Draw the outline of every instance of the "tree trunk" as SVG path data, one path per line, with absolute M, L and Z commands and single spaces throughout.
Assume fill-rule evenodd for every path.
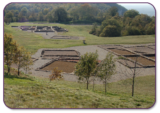
M 19 67 L 18 70 L 18 77 L 20 73 L 19 72 Z
M 137 58 L 139 57 L 136 57 L 136 59 L 135 63 L 133 76 L 132 87 L 132 96 L 134 96 L 134 86 L 135 80 L 136 70 Z
M 132 87 L 132 96 L 134 96 L 134 84 L 135 74 L 135 72 L 133 76 Z
M 89 79 L 88 78 L 86 79 L 87 83 L 87 89 L 88 91 Z
M 105 96 L 107 92 L 106 87 L 107 83 L 106 82 L 106 78 L 105 81 Z
M 93 92 L 94 90 L 94 80 L 96 79 L 93 79 Z
M 6 66 L 8 67 L 8 75 L 10 72 L 10 66 Z

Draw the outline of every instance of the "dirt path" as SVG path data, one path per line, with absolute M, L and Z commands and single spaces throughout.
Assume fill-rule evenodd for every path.
M 51 49 L 45 48 L 48 50 L 75 50 L 81 53 L 80 54 L 80 55 L 84 55 L 87 52 L 96 52 L 97 49 L 98 53 L 98 56 L 99 54 L 98 60 L 102 60 L 104 59 L 108 52 L 108 51 L 105 50 L 95 45 L 90 45 L 88 46 L 79 46 L 66 48 L 60 49 Z M 46 63 L 50 61 L 51 60 L 44 60 L 40 58 L 41 53 L 44 48 L 42 49 L 40 49 L 33 55 L 31 56 L 33 57 L 38 59 L 38 60 L 34 62 L 33 66 L 31 66 L 32 70 L 31 71 L 33 76 L 39 76 L 46 77 L 48 78 L 50 74 L 50 72 L 40 71 L 35 71 L 36 68 L 40 67 Z M 128 74 L 131 73 L 133 70 L 128 69 L 128 68 L 121 64 L 117 62 L 116 63 L 116 68 L 117 66 L 116 71 L 118 72 L 114 75 L 112 75 L 112 76 L 108 82 L 115 82 L 121 80 L 127 79 L 128 78 L 132 78 L 132 75 Z M 139 74 L 136 76 L 156 75 L 155 74 L 155 68 L 140 68 L 136 70 Z M 77 76 L 76 76 L 73 74 L 63 73 L 64 80 L 71 81 L 77 81 Z M 96 80 L 95 83 L 98 84 L 102 84 L 102 81 L 98 80 Z

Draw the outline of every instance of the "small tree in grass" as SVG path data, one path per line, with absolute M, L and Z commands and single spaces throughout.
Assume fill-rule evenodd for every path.
M 107 87 L 106 89 L 107 85 L 107 80 L 109 80 L 111 76 L 115 73 L 116 68 L 115 63 L 116 60 L 112 57 L 115 57 L 110 53 L 108 53 L 105 59 L 98 65 L 97 69 L 98 71 L 97 72 L 97 76 L 100 77 L 101 81 L 102 79 L 105 85 L 105 95 L 107 92 Z
M 86 80 L 87 84 L 87 88 L 88 90 L 89 80 L 89 79 L 92 75 L 92 73 L 95 69 L 97 64 L 97 60 L 98 56 L 97 51 L 94 53 L 87 53 L 82 56 L 81 57 L 80 61 L 78 62 L 76 66 L 75 73 L 79 78 L 79 80 L 84 79 Z
M 16 51 L 15 50 L 14 62 L 16 63 L 18 70 L 18 75 L 20 75 L 20 69 L 26 67 L 27 67 L 32 64 L 32 62 L 31 57 L 29 51 L 28 53 L 24 47 L 18 47 Z
M 24 57 L 24 67 L 23 67 L 26 72 L 27 75 L 28 71 L 29 70 L 31 69 L 30 66 L 30 65 L 34 64 L 33 63 L 31 56 L 31 53 L 26 51 L 25 50 Z
M 135 82 L 136 75 L 137 76 L 141 74 L 141 73 L 145 71 L 145 68 L 138 68 L 139 66 L 138 60 L 139 56 L 137 55 L 133 61 L 134 65 L 132 67 L 128 61 L 131 61 L 128 59 L 123 57 L 119 57 L 119 59 L 124 61 L 126 67 L 124 70 L 122 66 L 118 66 L 120 67 L 119 73 L 123 74 L 123 76 L 125 76 L 129 78 L 132 78 L 132 83 L 131 81 L 132 89 L 131 87 L 132 91 L 132 96 L 134 96 Z
M 52 70 L 52 74 L 50 75 L 49 76 L 50 81 L 57 79 L 63 78 L 62 77 L 61 73 L 62 71 L 63 70 L 58 70 L 58 67 L 57 67 Z

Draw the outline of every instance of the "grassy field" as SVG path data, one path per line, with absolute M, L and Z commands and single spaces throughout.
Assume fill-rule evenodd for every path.
M 113 37 L 99 37 L 89 34 L 90 29 L 91 31 L 92 25 L 74 25 L 56 24 L 37 24 L 29 23 L 25 22 L 27 23 L 12 23 L 8 25 L 4 25 L 4 32 L 8 33 L 13 35 L 14 39 L 16 40 L 19 45 L 23 46 L 28 50 L 33 53 L 35 53 L 38 49 L 43 48 L 63 48 L 75 46 L 84 46 L 84 43 L 83 45 L 82 40 L 63 40 L 47 39 L 43 39 L 43 37 L 41 35 L 33 33 L 25 32 L 27 31 L 22 31 L 18 29 L 13 28 L 10 26 L 31 26 L 35 25 L 44 26 L 59 26 L 64 28 L 68 30 L 70 32 L 67 32 L 60 35 L 74 36 L 85 37 L 86 42 L 87 44 L 85 45 L 92 45 L 111 44 L 136 44 L 151 43 L 155 43 L 155 36 L 153 35 L 149 35 L 131 36 Z
M 135 95 L 133 98 L 131 95 L 131 79 L 129 79 L 113 83 L 108 84 L 107 91 L 107 95 L 104 95 L 104 86 L 102 85 L 95 85 L 95 89 L 93 92 L 92 88 L 92 85 L 89 85 L 89 90 L 86 90 L 86 84 L 82 83 L 70 82 L 62 80 L 49 81 L 48 79 L 36 78 L 28 76 L 30 75 L 25 75 L 21 72 L 21 76 L 18 77 L 16 74 L 17 71 L 14 69 L 10 70 L 12 74 L 8 75 L 6 73 L 6 67 L 5 65 L 4 84 L 4 101 L 7 106 L 11 108 L 149 108 L 154 104 L 155 100 L 155 76 L 151 75 L 152 76 L 138 77 L 135 80 Z

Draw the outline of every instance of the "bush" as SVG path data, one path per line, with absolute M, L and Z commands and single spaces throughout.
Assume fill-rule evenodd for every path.
M 105 27 L 99 36 L 104 37 L 113 37 L 120 36 L 121 35 L 121 31 L 119 30 L 117 26 L 111 25 L 109 25 Z
M 105 37 L 108 36 L 110 37 L 119 36 L 121 35 L 121 27 L 119 23 L 118 24 L 117 20 L 113 19 L 108 19 L 104 21 L 103 20 L 101 27 L 100 26 L 100 31 L 99 36 Z
M 128 27 L 127 32 L 128 30 L 128 35 L 141 35 L 141 34 L 140 30 L 136 27 L 130 27 L 132 26 Z

